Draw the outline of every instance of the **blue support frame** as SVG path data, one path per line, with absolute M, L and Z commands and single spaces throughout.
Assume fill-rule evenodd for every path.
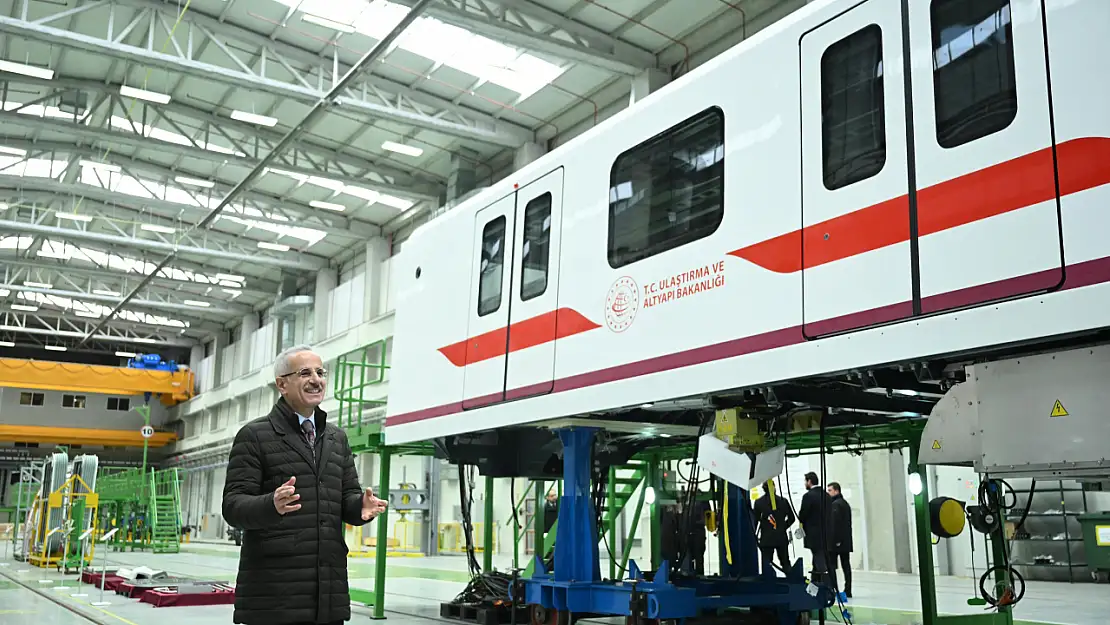
M 643 617 L 649 619 L 683 619 L 731 608 L 759 608 L 776 611 L 782 625 L 795 624 L 799 613 L 831 607 L 834 603 L 833 593 L 827 586 L 806 583 L 801 560 L 797 560 L 785 578 L 779 578 L 770 564 L 761 570 L 748 491 L 731 484 L 727 484 L 727 510 L 722 519 L 723 529 L 727 528 L 727 546 L 721 541 L 722 576 L 670 579 L 670 563 L 664 560 L 653 576 L 645 576 L 634 561 L 630 560 L 627 580 L 602 581 L 600 570 L 598 536 L 590 487 L 593 443 L 597 429 L 576 427 L 557 430 L 564 447 L 564 488 L 558 515 L 559 536 L 556 541 L 554 571 L 547 571 L 542 559 L 536 556 L 533 577 L 521 580 L 524 590 L 523 602 L 573 614 L 632 616 L 634 599 L 640 599 Z

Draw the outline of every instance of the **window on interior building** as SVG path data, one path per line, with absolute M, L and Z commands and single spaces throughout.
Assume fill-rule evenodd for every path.
M 44 406 L 44 394 L 37 392 L 20 392 L 20 405 L 25 406 Z
M 611 170 L 609 197 L 608 262 L 612 268 L 618 268 L 708 236 L 716 231 L 724 216 L 724 114 L 719 108 L 713 107 L 687 119 L 618 156 Z
M 62 408 L 84 409 L 86 402 L 86 396 L 82 395 L 74 395 L 64 394 L 62 398 Z
M 478 301 L 478 315 L 483 316 L 497 311 L 500 307 L 502 291 L 506 227 L 506 220 L 505 216 L 500 216 L 487 223 L 483 230 L 481 256 Z
M 934 98 L 938 143 L 945 148 L 953 148 L 1003 130 L 1014 121 L 1017 111 L 1016 75 L 1009 0 L 934 0 L 931 5 Z
M 107 409 L 110 411 L 121 411 L 126 412 L 130 410 L 129 402 L 129 398 L 109 397 L 107 400 Z
M 524 214 L 522 254 L 521 300 L 526 301 L 541 295 L 546 291 L 549 265 L 552 194 L 547 192 L 529 201 L 525 208 Z
M 882 32 L 878 25 L 872 24 L 834 43 L 825 50 L 821 62 L 821 92 L 823 175 L 825 187 L 830 190 L 839 189 L 874 176 L 883 169 L 886 159 L 885 109 L 882 44 Z

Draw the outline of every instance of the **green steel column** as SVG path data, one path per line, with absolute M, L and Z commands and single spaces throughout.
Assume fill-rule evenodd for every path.
M 483 524 L 483 571 L 487 573 L 492 572 L 493 544 L 494 528 L 493 515 L 494 478 L 487 476 L 485 479 L 485 492 Z
M 650 540 L 651 570 L 656 571 L 662 562 L 661 549 L 661 535 L 659 508 L 657 501 L 661 493 L 655 491 L 655 486 L 660 484 L 660 469 L 658 457 L 652 456 L 647 463 L 647 481 L 645 488 L 652 488 L 655 496 L 649 506 L 650 530 Z
M 935 580 L 929 513 L 929 490 L 926 467 L 918 463 L 919 435 L 910 439 L 909 474 L 915 474 L 920 478 L 921 492 L 914 496 L 914 507 L 916 523 L 916 539 L 919 555 L 918 559 L 923 625 L 935 625 L 938 621 L 938 611 L 936 599 Z
M 150 425 L 150 408 L 149 404 L 145 404 L 142 406 L 136 407 L 136 411 L 144 418 L 144 427 Z M 143 436 L 143 452 L 142 471 L 144 476 L 146 474 L 148 451 L 148 441 L 150 440 Z
M 534 544 L 534 548 L 533 555 L 543 557 L 545 553 L 545 546 L 543 505 L 545 496 L 545 484 L 544 480 L 535 480 L 535 502 L 533 518 Z
M 610 466 L 607 485 L 605 522 L 606 521 L 606 535 L 605 539 L 608 543 L 609 547 L 609 579 L 615 579 L 617 574 L 616 550 L 617 546 L 615 541 L 616 531 L 616 514 L 615 505 L 617 492 L 616 488 L 617 470 L 615 466 Z
M 376 518 L 377 530 L 375 561 L 374 588 L 374 602 L 373 619 L 384 619 L 384 603 L 388 531 L 388 507 Z M 382 446 L 380 450 L 379 457 L 380 466 L 379 471 L 379 491 L 376 496 L 387 501 L 389 496 L 391 454 L 390 448 Z
M 1006 525 L 1006 517 L 1005 510 L 999 510 L 999 529 L 995 534 L 989 535 L 992 553 L 992 563 L 999 564 L 1009 561 L 1006 551 L 1006 546 L 1003 539 Z M 995 625 L 1013 625 L 1014 621 L 1013 614 L 1013 606 L 1002 606 L 997 608 L 995 621 Z M 1012 582 L 1010 575 L 1000 569 L 995 576 L 996 584 L 1008 583 Z M 969 527 L 967 531 L 973 531 Z M 998 592 L 992 594 L 998 596 Z

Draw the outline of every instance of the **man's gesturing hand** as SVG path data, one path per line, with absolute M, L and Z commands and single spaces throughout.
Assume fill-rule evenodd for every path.
M 284 515 L 289 512 L 300 510 L 301 504 L 295 503 L 300 497 L 295 491 L 294 486 L 296 477 L 294 475 L 286 482 L 276 489 L 273 496 L 274 506 L 279 514 Z
M 373 492 L 371 488 L 366 488 L 363 494 L 361 516 L 362 520 L 367 521 L 375 517 L 386 509 L 387 502 L 374 496 Z

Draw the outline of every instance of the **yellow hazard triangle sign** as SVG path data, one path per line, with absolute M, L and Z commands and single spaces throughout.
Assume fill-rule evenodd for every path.
M 1062 404 L 1058 398 L 1054 404 L 1052 408 L 1050 413 L 1050 417 L 1061 417 L 1068 416 L 1069 414 Z

